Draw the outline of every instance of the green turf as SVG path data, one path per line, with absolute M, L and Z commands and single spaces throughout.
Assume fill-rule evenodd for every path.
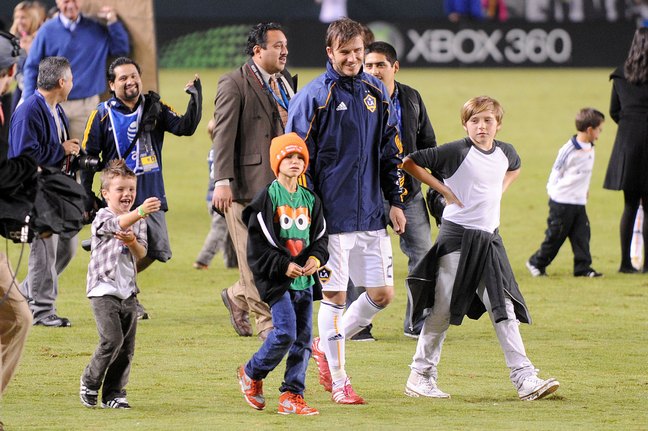
M 218 293 L 237 279 L 237 271 L 225 270 L 219 255 L 209 270 L 198 272 L 191 267 L 210 224 L 204 201 L 207 174 L 205 160 L 210 144 L 205 131 L 220 71 L 200 71 L 204 81 L 205 114 L 199 130 L 193 138 L 167 137 L 164 153 L 164 169 L 170 208 L 168 219 L 174 258 L 166 264 L 156 264 L 140 276 L 141 298 L 153 318 L 140 324 L 129 389 L 130 411 L 89 410 L 81 406 L 77 395 L 79 377 L 94 349 L 97 338 L 90 307 L 84 295 L 88 253 L 81 251 L 61 278 L 58 312 L 73 321 L 72 329 L 33 328 L 21 365 L 4 398 L 1 419 L 9 430 L 117 430 L 310 429 L 418 429 L 577 430 L 648 430 L 648 336 L 648 275 L 619 275 L 618 221 L 622 205 L 622 194 L 603 190 L 601 186 L 616 127 L 608 120 L 599 143 L 588 208 L 591 221 L 593 266 L 606 275 L 601 279 L 576 279 L 571 276 L 571 250 L 567 244 L 548 270 L 549 278 L 531 279 L 523 263 L 542 241 L 547 213 L 545 183 L 558 148 L 574 133 L 573 117 L 579 108 L 591 105 L 607 113 L 610 89 L 607 70 L 564 70 L 402 70 L 397 77 L 421 91 L 441 143 L 464 136 L 458 117 L 460 106 L 470 97 L 486 93 L 500 100 L 506 112 L 499 138 L 514 144 L 522 157 L 522 174 L 503 199 L 501 232 L 535 324 L 521 327 L 528 354 L 543 376 L 558 377 L 562 388 L 551 398 L 532 403 L 518 401 L 488 319 L 450 328 L 439 370 L 441 389 L 452 394 L 451 400 L 412 399 L 402 395 L 416 343 L 402 336 L 405 264 L 403 254 L 395 247 L 397 296 L 392 306 L 377 316 L 374 332 L 377 343 L 348 343 L 348 369 L 357 391 L 369 401 L 367 406 L 335 406 L 318 384 L 313 361 L 308 371 L 306 400 L 321 411 L 320 417 L 294 418 L 275 414 L 281 370 L 271 374 L 264 384 L 269 404 L 267 411 L 255 412 L 241 399 L 234 370 L 260 346 L 256 338 L 238 338 L 232 329 Z M 187 100 L 181 89 L 193 74 L 189 71 L 160 71 L 162 98 L 182 112 Z M 320 71 L 299 70 L 301 87 Z M 12 262 L 16 264 L 18 249 L 11 245 Z

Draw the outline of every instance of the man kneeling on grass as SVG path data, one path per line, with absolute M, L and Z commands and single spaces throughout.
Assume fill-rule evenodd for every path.
M 130 409 L 124 388 L 128 381 L 134 352 L 137 321 L 136 294 L 136 262 L 147 254 L 147 226 L 144 219 L 150 214 L 160 210 L 162 202 L 156 197 L 147 198 L 137 209 L 130 211 L 136 197 L 136 175 L 126 165 L 123 159 L 111 160 L 101 175 L 101 193 L 108 206 L 99 210 L 92 224 L 92 248 L 87 280 L 87 295 L 90 299 L 100 339 L 96 350 L 81 377 L 80 388 L 80 400 L 87 407 L 96 407 L 98 400 L 98 392 L 103 382 L 102 397 L 102 408 Z

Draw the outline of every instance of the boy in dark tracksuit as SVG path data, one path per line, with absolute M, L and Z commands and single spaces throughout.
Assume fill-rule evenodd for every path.
M 254 409 L 261 410 L 266 407 L 261 382 L 282 360 L 287 353 L 286 369 L 279 399 L 279 414 L 315 415 L 320 413 L 306 404 L 303 398 L 307 365 L 311 354 L 312 330 L 312 304 L 314 299 L 321 299 L 321 287 L 315 271 L 328 261 L 328 237 L 319 199 L 307 189 L 298 185 L 298 179 L 305 171 L 309 158 L 307 146 L 295 132 L 273 138 L 270 149 L 270 162 L 277 179 L 259 193 L 243 213 L 243 220 L 248 226 L 248 260 L 260 298 L 270 306 L 274 328 L 260 348 L 245 365 L 238 368 L 237 375 L 245 399 Z

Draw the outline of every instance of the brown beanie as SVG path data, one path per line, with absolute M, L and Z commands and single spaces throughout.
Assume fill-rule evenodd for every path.
M 304 173 L 308 167 L 309 159 L 309 155 L 307 147 L 303 139 L 301 139 L 296 133 L 292 132 L 274 138 L 271 142 L 270 151 L 270 164 L 275 176 L 278 176 L 280 163 L 284 158 L 293 153 L 298 153 L 302 155 L 305 162 Z

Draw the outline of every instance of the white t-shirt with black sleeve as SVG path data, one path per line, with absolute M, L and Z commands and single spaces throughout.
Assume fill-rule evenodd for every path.
M 505 174 L 520 168 L 521 161 L 513 146 L 507 143 L 495 140 L 492 148 L 488 151 L 484 151 L 475 146 L 467 136 L 466 138 L 436 147 L 414 152 L 409 157 L 418 165 L 439 174 L 443 178 L 445 183 L 463 204 L 463 209 L 455 204 L 446 206 L 443 213 L 443 219 L 456 223 L 466 228 L 482 230 L 493 233 L 500 223 L 500 205 Z

